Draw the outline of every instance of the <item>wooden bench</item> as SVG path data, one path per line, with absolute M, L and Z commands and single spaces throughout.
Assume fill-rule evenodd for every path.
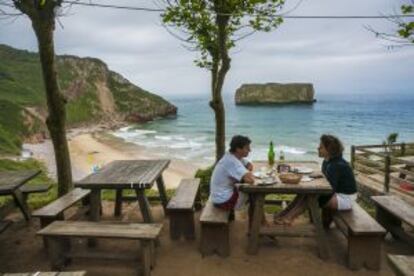
M 229 232 L 229 216 L 230 212 L 215 207 L 211 201 L 208 201 L 202 211 L 200 218 L 201 229 L 200 246 L 200 251 L 203 257 L 209 255 L 216 253 L 222 257 L 226 257 L 230 255 Z
M 85 199 L 89 196 L 91 190 L 87 190 L 79 188 L 76 188 L 71 191 L 47 205 L 33 212 L 32 216 L 40 218 L 41 229 L 45 227 L 51 223 L 56 220 L 64 220 L 64 211 L 71 207 L 78 202 Z M 44 246 L 47 247 L 47 243 L 44 239 Z
M 158 238 L 162 229 L 162 224 L 139 224 L 137 223 L 131 224 L 109 223 L 103 222 L 75 221 L 56 221 L 36 233 L 48 239 L 49 249 L 49 256 L 52 270 L 61 270 L 68 262 L 72 258 L 78 255 L 70 253 L 70 242 L 69 238 L 107 238 L 120 239 L 137 240 L 141 242 L 141 259 L 142 267 L 139 274 L 147 276 L 151 274 L 151 269 L 155 264 L 155 250 L 154 243 Z M 109 258 L 117 258 L 122 256 L 112 254 Z M 91 254 L 89 257 L 95 257 L 97 256 L 104 257 L 102 254 L 96 255 Z M 84 257 L 89 256 L 84 252 L 79 256 Z
M 387 256 L 389 265 L 397 276 L 410 276 L 414 275 L 414 256 L 398 255 L 394 255 L 388 254 Z
M 183 179 L 180 183 L 173 198 L 169 202 L 167 206 L 167 212 L 169 216 L 170 220 L 170 237 L 172 240 L 176 240 L 183 236 L 187 239 L 195 239 L 195 235 L 194 216 L 196 201 L 197 200 L 200 205 L 200 195 L 199 193 L 200 179 Z
M 0 276 L 82 276 L 86 275 L 86 272 L 84 271 L 80 271 L 62 272 L 43 272 L 37 271 L 39 272 L 21 273 L 10 273 L 0 274 Z
M 391 233 L 394 238 L 403 240 L 409 244 L 414 247 L 414 237 L 406 233 L 403 228 L 402 225 L 403 222 L 412 227 L 414 227 L 414 206 L 410 205 L 398 197 L 396 196 L 374 196 L 370 198 L 372 199 L 376 206 L 376 218 L 379 223 Z
M 43 193 L 48 191 L 53 186 L 50 184 L 40 184 L 38 185 L 25 185 L 20 188 L 21 191 L 23 195 L 24 200 L 27 201 L 29 195 L 33 193 Z
M 334 216 L 334 220 L 337 226 L 348 239 L 348 250 L 347 255 L 348 267 L 352 269 L 358 269 L 364 266 L 369 269 L 380 270 L 382 240 L 386 232 L 384 228 L 380 225 L 361 207 L 356 203 L 354 203 L 351 211 L 338 211 Z

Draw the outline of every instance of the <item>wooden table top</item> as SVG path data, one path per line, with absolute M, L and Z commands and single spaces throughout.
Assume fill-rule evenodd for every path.
M 21 171 L 4 171 L 0 172 L 0 194 L 7 194 L 11 192 L 24 184 L 28 181 L 40 174 L 42 172 L 39 170 L 23 170 Z
M 117 160 L 108 164 L 95 173 L 90 174 L 81 180 L 75 183 L 76 187 L 91 189 L 95 188 L 100 189 L 113 189 L 120 188 L 124 189 L 131 188 L 151 188 L 154 182 L 168 166 L 171 160 Z
M 331 194 L 333 190 L 326 178 L 322 177 L 323 178 L 318 178 L 308 182 L 301 181 L 300 183 L 296 184 L 286 184 L 282 183 L 277 179 L 277 183 L 272 185 L 262 186 L 256 185 L 260 182 L 258 180 L 254 185 L 244 184 L 240 184 L 240 190 L 247 193 L 272 193 L 295 194 Z M 295 167 L 305 167 L 312 168 L 316 172 L 320 172 L 319 166 L 317 162 L 292 162 L 288 161 L 283 163 Z M 262 162 L 253 162 L 254 166 L 260 170 L 261 167 L 267 166 L 266 162 Z

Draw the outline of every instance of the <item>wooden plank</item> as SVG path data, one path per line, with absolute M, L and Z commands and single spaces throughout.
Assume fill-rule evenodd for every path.
M 279 226 L 271 226 L 261 227 L 260 232 L 259 232 L 261 236 L 290 237 L 304 237 L 302 238 L 315 237 L 316 235 L 315 228 L 313 225 L 309 225 L 287 226 L 281 225 Z
M 358 235 L 373 234 L 384 235 L 386 232 L 384 228 L 364 210 L 357 203 L 353 203 L 352 210 L 346 211 L 339 211 L 334 215 L 341 219 L 346 225 L 350 231 L 354 235 Z
M 401 199 L 395 196 L 374 196 L 370 198 L 378 205 L 385 209 L 398 218 L 408 224 L 414 227 L 414 206 L 412 206 L 407 203 Z
M 33 212 L 33 216 L 36 217 L 52 217 L 56 216 L 63 211 L 72 206 L 83 198 L 90 194 L 90 192 L 91 191 L 78 188 L 75 188 L 75 189 L 65 195 L 61 197 L 49 204 Z
M 53 186 L 50 184 L 42 184 L 38 185 L 25 185 L 20 188 L 20 189 L 22 192 L 23 193 L 41 193 L 46 192 Z
M 289 184 L 279 183 L 272 185 L 266 186 L 262 186 L 246 184 L 240 184 L 240 191 L 248 193 L 267 193 L 296 194 L 328 194 L 332 193 L 332 188 L 328 182 L 325 178 L 319 178 L 309 182 L 301 182 L 298 184 Z
M 199 188 L 200 183 L 200 179 L 184 179 L 180 182 L 179 186 L 176 191 L 174 196 L 169 202 L 166 209 L 183 210 L 189 210 L 193 209 L 195 201 Z
M 215 207 L 213 203 L 209 200 L 206 204 L 202 211 L 200 218 L 200 222 L 202 223 L 221 224 L 226 224 L 228 223 L 229 211 L 223 210 L 216 207 Z
M 0 172 L 0 195 L 10 194 L 13 191 L 28 181 L 40 174 L 42 172 L 39 170 L 27 170 L 23 171 L 4 171 Z
M 119 188 L 125 189 L 148 188 L 152 187 L 153 183 L 169 165 L 170 160 L 117 160 L 110 163 L 97 172 L 89 175 L 83 179 L 75 183 L 75 187 L 88 188 L 94 187 L 97 188 L 108 189 Z
M 393 270 L 397 276 L 414 276 L 414 256 L 401 255 L 397 255 L 387 254 L 388 262 Z
M 60 272 L 56 275 L 59 276 L 82 276 L 86 275 L 86 271 L 75 271 L 73 272 Z
M 133 239 L 140 239 L 149 240 L 156 239 L 160 234 L 162 228 L 162 224 L 141 224 L 133 223 L 129 224 L 117 223 L 97 222 L 75 221 L 56 221 L 37 232 L 38 235 L 45 236 L 60 236 L 100 238 L 110 238 Z

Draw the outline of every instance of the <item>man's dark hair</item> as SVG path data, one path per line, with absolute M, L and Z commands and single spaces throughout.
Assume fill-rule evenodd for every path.
M 249 145 L 251 144 L 251 140 L 246 136 L 238 135 L 236 135 L 232 137 L 230 144 L 230 152 L 233 153 L 239 148 L 240 149 L 247 145 Z
M 324 135 L 321 136 L 320 139 L 321 142 L 328 152 L 331 158 L 334 157 L 341 157 L 344 150 L 342 143 L 336 136 L 324 134 Z

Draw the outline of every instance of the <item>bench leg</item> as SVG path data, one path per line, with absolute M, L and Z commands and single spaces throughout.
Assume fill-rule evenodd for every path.
M 170 222 L 170 238 L 173 240 L 178 240 L 181 236 L 182 235 L 188 240 L 194 240 L 195 238 L 194 216 L 193 211 L 179 212 L 180 211 L 175 212 L 170 210 L 169 212 Z
M 392 230 L 395 229 L 402 229 L 401 224 L 402 226 L 401 220 L 396 217 L 384 209 L 377 205 L 376 210 L 376 220 L 386 229 L 392 233 L 393 238 L 398 239 L 398 236 L 393 233 Z
M 141 263 L 142 267 L 139 271 L 139 275 L 145 276 L 149 276 L 151 273 L 151 268 L 154 264 L 153 259 L 154 246 L 152 241 L 142 241 L 141 244 Z
M 62 213 L 55 217 L 40 217 L 40 224 L 42 230 L 44 228 L 56 220 L 64 220 L 64 216 L 63 211 Z M 47 237 L 43 237 L 43 242 L 45 250 L 46 249 L 48 248 L 48 239 Z
M 118 189 L 116 190 L 115 207 L 114 212 L 114 216 L 117 217 L 121 216 L 122 212 L 122 195 L 123 191 L 122 189 Z
M 51 266 L 51 270 L 57 270 L 59 271 L 63 269 L 68 262 L 68 259 L 66 255 L 70 249 L 70 240 L 66 238 L 60 237 L 47 237 L 48 241 L 48 255 L 50 260 Z
M 380 270 L 381 254 L 382 236 L 356 236 L 348 235 L 348 264 L 349 268 L 355 270 L 360 268 L 365 265 L 366 268 L 373 270 Z
M 216 253 L 222 257 L 226 257 L 230 255 L 229 229 L 229 224 L 201 224 L 201 232 L 200 251 L 203 257 Z

